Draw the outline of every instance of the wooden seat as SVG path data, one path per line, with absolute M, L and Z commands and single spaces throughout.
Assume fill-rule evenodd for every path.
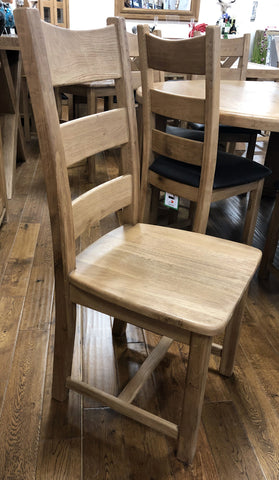
M 244 34 L 243 37 L 239 37 L 227 39 L 221 39 L 221 79 L 226 80 L 246 80 L 248 64 L 250 40 L 250 34 Z M 226 151 L 234 154 L 236 142 L 247 143 L 246 158 L 253 160 L 256 143 L 257 139 L 257 135 L 261 133 L 259 130 L 237 127 L 233 127 L 229 125 L 219 125 L 219 143 L 226 145 Z M 193 123 L 191 127 L 202 131 L 205 125 L 202 124 L 197 124 Z
M 38 12 L 33 9 L 16 9 L 15 15 L 18 34 L 34 112 L 48 197 L 52 232 L 55 275 L 55 339 L 53 377 L 53 398 L 63 401 L 67 396 L 68 388 L 99 399 L 113 409 L 178 440 L 178 458 L 191 463 L 195 452 L 210 354 L 211 350 L 221 356 L 220 370 L 225 376 L 232 373 L 241 315 L 248 286 L 260 260 L 261 252 L 251 247 L 199 234 L 138 223 L 139 171 L 135 109 L 124 19 L 116 18 L 109 21 L 110 25 L 100 30 L 82 32 L 66 30 L 41 22 Z M 162 335 L 162 339 L 132 380 L 117 397 L 109 394 L 70 376 L 74 341 L 77 303 L 115 317 L 113 334 L 124 334 L 126 322 Z M 131 404 L 138 390 L 168 349 L 173 340 L 190 343 L 183 411 L 179 426 Z M 52 86 L 98 80 L 114 77 L 118 101 L 116 109 L 60 124 Z M 120 151 L 121 175 L 84 193 L 72 202 L 67 167 L 73 165 L 85 156 L 115 147 Z M 99 220 L 116 212 L 122 219 L 122 224 L 103 236 L 76 255 L 77 239 Z M 225 331 L 224 347 L 212 345 L 212 336 Z M 63 54 L 66 47 L 68 54 Z
M 279 182 L 276 183 L 277 190 L 276 197 L 268 228 L 266 238 L 262 259 L 259 271 L 259 277 L 264 279 L 268 277 L 271 272 L 279 277 L 279 270 L 278 266 L 275 266 L 274 261 L 275 256 L 279 240 Z
M 193 226 L 194 231 L 205 234 L 206 230 L 211 202 L 250 192 L 249 202 L 243 234 L 243 241 L 250 245 L 252 241 L 264 178 L 271 173 L 268 168 L 238 156 L 217 151 L 219 122 L 220 69 L 220 41 L 218 49 L 212 55 L 212 47 L 204 37 L 180 40 L 166 40 L 151 35 L 145 26 L 138 26 L 141 67 L 142 71 L 143 133 L 142 175 L 141 188 L 141 219 L 150 220 L 150 212 L 156 212 L 159 192 L 164 191 L 187 199 L 196 204 Z M 205 80 L 195 80 L 205 83 L 205 98 L 193 98 L 175 94 L 156 88 L 150 73 L 155 69 L 193 75 L 205 75 Z M 204 132 L 167 125 L 166 131 L 160 127 L 163 118 L 181 121 L 203 123 Z

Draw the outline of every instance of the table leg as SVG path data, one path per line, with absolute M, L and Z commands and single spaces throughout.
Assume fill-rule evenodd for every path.
M 270 135 L 266 154 L 265 161 L 265 165 L 272 170 L 272 174 L 266 178 L 264 185 L 263 191 L 263 195 L 273 197 L 275 197 L 276 189 L 275 191 L 274 182 L 279 180 L 279 132 L 271 132 Z

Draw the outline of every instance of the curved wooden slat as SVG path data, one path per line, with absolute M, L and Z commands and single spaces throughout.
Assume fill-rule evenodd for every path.
M 72 202 L 73 211 L 75 238 L 77 238 L 89 227 L 111 213 L 127 206 L 131 203 L 132 197 L 132 179 L 131 175 L 126 175 L 107 182 L 85 193 Z
M 84 117 L 70 121 L 61 125 L 61 130 L 64 146 L 66 163 L 68 167 L 81 160 L 97 153 L 111 148 L 116 146 L 125 144 L 128 140 L 128 129 L 126 113 L 124 109 L 116 109 L 94 115 L 88 117 Z

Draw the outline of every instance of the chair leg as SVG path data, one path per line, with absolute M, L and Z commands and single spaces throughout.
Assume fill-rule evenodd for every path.
M 250 136 L 250 140 L 249 140 L 247 148 L 246 157 L 248 159 L 253 160 L 254 156 L 255 149 L 257 140 L 257 134 L 254 134 Z
M 157 188 L 153 186 L 152 189 L 151 196 L 151 200 L 149 218 L 149 223 L 153 224 L 157 224 L 158 216 L 159 200 L 160 194 L 160 190 Z
M 259 274 L 259 278 L 267 278 L 270 270 L 270 266 L 272 265 L 276 250 L 279 239 L 279 192 L 277 192 L 276 200 L 271 217 L 266 237 L 266 241 L 263 252 L 262 260 L 260 265 Z
M 190 464 L 194 457 L 196 449 L 198 432 L 200 423 L 202 409 L 210 355 L 212 342 L 212 337 L 207 337 L 199 334 L 191 333 L 190 347 L 184 395 L 182 415 L 179 427 L 179 432 L 177 458 L 185 463 Z
M 126 331 L 127 323 L 122 320 L 118 319 L 119 318 L 114 318 L 113 324 L 112 333 L 114 337 L 122 337 L 124 336 Z
M 263 180 L 259 181 L 256 189 L 250 192 L 249 199 L 245 221 L 242 238 L 243 243 L 248 245 L 252 245 L 256 222 L 258 214 L 259 207 L 261 199 L 264 182 L 264 178 Z
M 236 142 L 227 142 L 226 145 L 226 152 L 232 154 L 234 154 L 236 146 Z
M 227 326 L 225 333 L 221 358 L 219 370 L 220 374 L 228 377 L 232 375 L 233 371 L 235 358 L 239 340 L 240 330 L 244 309 L 246 304 L 247 292 L 246 292 L 237 306 L 229 323 Z
M 64 401 L 68 395 L 68 390 L 65 386 L 67 377 L 71 376 L 72 362 L 74 345 L 76 321 L 76 305 L 72 303 L 68 304 L 65 298 L 64 302 L 60 299 L 66 297 L 61 295 L 58 301 L 55 302 L 55 333 L 54 356 L 53 373 L 52 394 L 53 398 L 59 401 Z

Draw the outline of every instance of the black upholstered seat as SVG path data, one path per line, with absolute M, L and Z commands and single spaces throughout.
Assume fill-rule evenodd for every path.
M 266 177 L 271 173 L 270 169 L 256 162 L 252 162 L 242 157 L 222 152 L 218 152 L 217 159 L 216 168 L 213 186 L 213 189 L 224 188 L 250 183 Z M 162 156 L 158 156 L 149 168 L 151 170 L 158 174 L 175 181 L 195 187 L 199 186 L 201 170 L 199 166 L 188 164 Z
M 266 177 L 271 173 L 270 169 L 256 162 L 252 162 L 244 157 L 239 156 L 218 151 L 217 158 L 213 189 L 224 188 L 254 182 Z M 157 156 L 151 165 L 150 170 L 162 176 L 181 183 L 190 185 L 194 187 L 199 187 L 201 168 L 198 166 L 181 162 L 164 156 Z M 187 129 L 168 125 L 166 128 L 166 133 L 193 140 L 203 141 L 204 132 L 202 131 Z

